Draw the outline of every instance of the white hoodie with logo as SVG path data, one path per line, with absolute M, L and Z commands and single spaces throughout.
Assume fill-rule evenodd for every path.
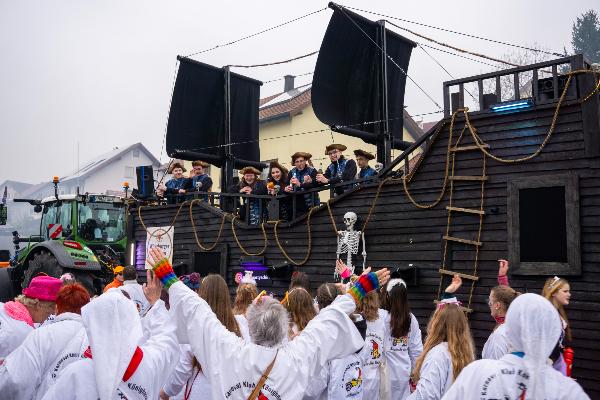
M 407 336 L 400 338 L 394 338 L 391 334 L 390 314 L 388 314 L 385 320 L 385 341 L 384 350 L 386 361 L 386 366 L 390 382 L 390 389 L 392 400 L 403 400 L 407 398 L 410 393 L 410 387 L 409 385 L 410 375 L 415 365 L 417 357 L 421 354 L 423 348 L 421 332 L 418 322 L 415 316 L 411 312 L 410 316 L 411 320 L 409 331 Z
M 88 347 L 87 337 L 80 314 L 66 312 L 45 323 L 39 328 L 32 331 L 21 345 L 8 356 L 0 368 L 0 391 L 3 399 L 27 400 L 32 399 L 40 399 L 55 382 L 67 366 L 80 359 L 84 350 Z
M 160 299 L 148 312 L 146 316 L 150 333 L 148 340 L 144 341 L 139 314 L 134 303 L 116 291 L 108 291 L 82 308 L 82 317 L 90 343 L 92 358 L 86 358 L 71 364 L 63 372 L 57 381 L 45 395 L 42 400 L 106 400 L 117 399 L 142 400 L 157 399 L 161 388 L 175 366 L 179 356 L 179 349 L 175 336 L 175 328 L 163 303 Z M 122 380 L 138 346 L 143 354 L 141 361 L 127 382 Z
M 310 378 L 327 365 L 327 361 L 352 354 L 362 348 L 364 341 L 347 315 L 355 310 L 354 300 L 348 295 L 339 296 L 332 304 L 321 311 L 294 340 L 290 341 L 274 349 L 247 342 L 227 330 L 219 321 L 206 302 L 180 282 L 176 282 L 169 289 L 171 312 L 177 324 L 177 333 L 180 344 L 189 343 L 194 354 L 205 370 L 212 387 L 212 399 L 246 400 L 263 373 L 278 353 L 276 361 L 268 378 L 260 391 L 259 398 L 263 400 L 300 400 L 311 383 Z

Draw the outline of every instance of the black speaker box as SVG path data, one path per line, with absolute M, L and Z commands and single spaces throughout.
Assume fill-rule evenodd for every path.
M 154 175 L 152 166 L 136 166 L 137 185 L 138 189 L 137 193 L 139 198 L 147 198 L 152 196 L 154 191 L 154 181 L 153 177 Z

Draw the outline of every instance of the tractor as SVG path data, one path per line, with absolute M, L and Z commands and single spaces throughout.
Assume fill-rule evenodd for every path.
M 117 196 L 97 194 L 74 194 L 58 195 L 58 179 L 54 178 L 55 195 L 41 200 L 15 199 L 14 202 L 26 202 L 34 206 L 34 212 L 42 213 L 39 235 L 20 237 L 17 232 L 13 232 L 13 242 L 15 246 L 15 254 L 11 259 L 9 268 L 0 268 L 0 301 L 20 292 L 22 288 L 27 287 L 33 277 L 43 273 L 57 278 L 68 271 L 93 294 L 101 293 L 102 288 L 113 278 L 113 268 L 124 262 L 127 245 L 126 224 L 126 204 L 124 198 Z M 11 288 L 12 294 L 5 293 L 7 288 Z

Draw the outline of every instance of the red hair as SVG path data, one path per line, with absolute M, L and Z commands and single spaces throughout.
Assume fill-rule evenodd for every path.
M 56 301 L 57 315 L 66 312 L 81 314 L 81 308 L 90 301 L 90 297 L 88 291 L 79 283 L 65 285 L 59 290 Z

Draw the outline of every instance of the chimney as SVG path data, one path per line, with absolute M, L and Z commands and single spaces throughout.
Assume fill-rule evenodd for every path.
M 285 75 L 284 78 L 284 92 L 287 92 L 293 89 L 294 89 L 294 82 L 295 76 L 291 75 Z

